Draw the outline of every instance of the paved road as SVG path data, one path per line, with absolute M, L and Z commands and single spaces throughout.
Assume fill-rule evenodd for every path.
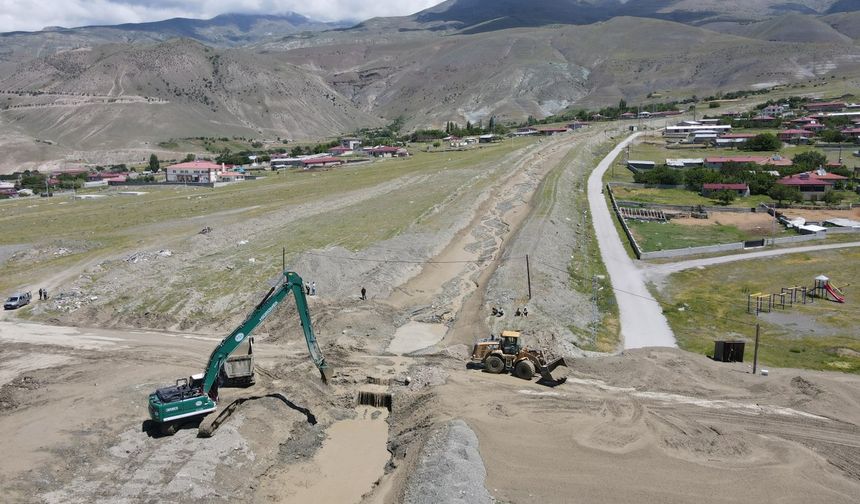
M 832 244 L 807 246 L 791 248 L 775 249 L 725 256 L 688 260 L 671 263 L 659 264 L 643 264 L 642 269 L 649 280 L 660 283 L 667 275 L 688 269 L 745 260 L 749 260 L 797 253 L 821 251 L 854 247 L 860 247 L 860 242 L 848 242 Z
M 621 334 L 625 349 L 655 346 L 676 347 L 676 341 L 660 306 L 647 289 L 643 273 L 628 255 L 613 222 L 614 217 L 606 204 L 602 191 L 602 177 L 613 161 L 622 150 L 640 134 L 636 133 L 618 144 L 600 163 L 588 179 L 588 196 L 592 217 L 602 258 L 606 266 L 619 308 L 621 323 Z

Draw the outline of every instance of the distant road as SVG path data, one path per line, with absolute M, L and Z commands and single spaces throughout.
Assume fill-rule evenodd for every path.
M 602 190 L 603 186 L 602 177 L 619 153 L 641 133 L 635 133 L 617 145 L 600 163 L 588 178 L 588 198 L 593 222 L 602 258 L 607 269 L 619 308 L 621 329 L 621 335 L 626 349 L 656 346 L 675 347 L 677 342 L 660 306 L 647 289 L 643 273 L 628 255 L 613 222 L 614 217 L 607 207 Z
M 658 264 L 643 264 L 642 269 L 648 279 L 659 283 L 662 279 L 671 274 L 688 269 L 721 264 L 739 261 L 756 259 L 797 253 L 821 251 L 854 247 L 860 247 L 860 242 L 848 242 L 833 244 L 815 245 L 791 248 L 775 249 L 732 255 L 681 261 L 672 263 Z

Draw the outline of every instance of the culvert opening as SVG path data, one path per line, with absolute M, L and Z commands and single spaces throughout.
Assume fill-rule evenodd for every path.
M 357 405 L 365 405 L 380 408 L 385 408 L 390 412 L 392 408 L 393 397 L 391 393 L 381 392 L 358 391 Z

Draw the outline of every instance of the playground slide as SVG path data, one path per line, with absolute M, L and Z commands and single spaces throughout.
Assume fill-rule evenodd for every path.
M 828 294 L 834 298 L 834 300 L 840 303 L 844 303 L 845 301 L 845 297 L 837 293 L 835 289 L 829 283 L 824 285 L 824 289 L 826 290 Z

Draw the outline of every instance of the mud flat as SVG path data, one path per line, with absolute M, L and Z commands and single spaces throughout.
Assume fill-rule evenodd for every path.
M 393 338 L 387 349 L 388 352 L 399 355 L 403 355 L 430 347 L 442 341 L 447 331 L 447 327 L 441 324 L 431 324 L 415 322 L 410 322 L 397 329 Z
M 318 503 L 338 503 L 347 504 L 360 502 L 365 494 L 370 493 L 376 483 L 383 475 L 389 456 L 386 445 L 388 435 L 387 412 L 376 408 L 359 407 L 356 418 L 337 421 L 326 430 L 327 436 L 317 454 L 310 461 L 291 466 L 264 485 L 263 490 L 268 502 L 275 502 L 283 504 Z

